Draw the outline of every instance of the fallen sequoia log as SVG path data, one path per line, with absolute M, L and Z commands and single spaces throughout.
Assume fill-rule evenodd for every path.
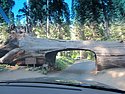
M 7 64 L 11 63 L 14 59 L 19 57 L 19 56 L 25 51 L 19 48 L 14 48 L 16 49 L 11 50 L 2 57 L 0 59 L 0 63 L 7 63 Z
M 14 38 L 0 49 L 0 63 L 14 64 L 21 60 L 25 62 L 22 63 L 27 64 L 42 64 L 47 63 L 50 67 L 54 67 L 57 53 L 61 51 L 78 50 L 88 50 L 93 52 L 94 54 L 95 52 L 96 60 L 97 70 L 101 70 L 109 68 L 120 67 L 125 67 L 125 42 L 121 43 L 117 41 L 112 42 L 104 41 L 81 41 L 63 40 L 58 40 L 44 39 L 32 37 L 28 35 L 26 35 L 20 38 L 16 39 L 14 39 Z
M 19 44 L 16 45 L 12 43 L 16 42 L 14 41 L 9 40 L 12 41 L 8 43 L 0 48 L 0 63 L 4 63 L 9 64 L 10 63 L 16 58 L 21 55 L 24 51 L 23 49 L 19 48 Z M 18 41 L 18 40 L 17 39 L 17 41 Z
M 10 38 L 5 42 L 3 46 L 0 47 L 0 63 L 3 64 L 8 64 L 13 65 L 18 63 L 18 61 L 22 61 L 23 59 L 23 61 L 28 58 L 30 59 L 34 58 L 36 59 L 37 57 L 38 61 L 37 59 L 37 62 L 41 62 L 43 63 L 41 64 L 45 63 L 45 57 L 44 59 L 43 54 L 36 52 L 38 51 L 37 48 L 34 52 L 34 49 L 30 50 L 31 49 L 26 50 L 28 49 L 24 49 L 25 47 L 24 48 L 25 44 L 22 48 L 22 40 L 23 42 L 28 41 L 24 39 L 24 37 L 29 38 L 28 34 L 27 36 L 24 36 L 20 38 L 20 34 L 19 34 L 17 35 L 16 36 L 16 37 L 12 35 L 11 38 Z M 36 61 L 35 61 L 30 60 L 27 64 L 36 64 Z M 23 64 L 21 63 L 25 64 L 25 62 L 22 62 L 18 64 Z M 29 48 L 28 46 L 25 48 Z M 40 61 L 39 59 L 43 59 Z M 21 42 L 21 46 L 20 44 Z

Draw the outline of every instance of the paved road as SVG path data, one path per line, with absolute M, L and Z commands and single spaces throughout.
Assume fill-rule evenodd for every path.
M 90 80 L 91 80 L 91 78 L 94 74 L 93 75 L 93 71 L 95 71 L 96 67 L 94 62 L 86 60 L 82 61 L 78 61 L 74 64 L 70 66 L 64 70 L 58 73 L 52 75 L 53 77 L 57 76 L 58 77 L 64 78 L 72 80 L 77 80 L 81 81 L 82 80 L 87 80 L 85 79 Z

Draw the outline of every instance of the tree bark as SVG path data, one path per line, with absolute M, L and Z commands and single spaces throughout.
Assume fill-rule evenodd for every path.
M 0 63 L 8 63 L 12 61 L 13 61 L 13 59 L 17 57 L 22 53 L 25 51 L 19 48 L 16 48 L 10 51 L 2 57 L 0 59 Z
M 105 2 L 102 0 L 102 6 L 104 18 L 104 24 L 103 22 L 104 26 L 104 34 L 106 39 L 108 39 L 110 36 L 109 24 L 109 20 L 107 8 L 107 5 L 104 4 L 108 2 Z

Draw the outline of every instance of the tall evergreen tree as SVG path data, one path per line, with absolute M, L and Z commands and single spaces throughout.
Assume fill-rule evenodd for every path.
M 27 3 L 25 3 L 23 8 L 18 11 L 23 13 L 22 14 L 22 15 L 28 17 L 29 17 L 31 23 L 29 23 L 35 26 L 37 25 L 37 22 L 41 22 L 41 23 L 46 25 L 46 33 L 50 32 L 49 31 L 49 24 L 47 23 L 58 24 L 57 26 L 59 26 L 59 33 L 60 31 L 60 30 L 62 26 L 62 25 L 66 24 L 69 25 L 70 23 L 70 13 L 68 5 L 64 0 L 30 0 L 28 6 L 25 4 Z
M 51 21 L 53 21 L 60 24 L 65 21 L 65 22 L 70 23 L 70 13 L 68 5 L 64 0 L 51 0 L 50 2 L 49 9 L 50 17 Z
M 48 9 L 45 7 L 47 7 L 46 2 L 46 0 L 38 0 L 40 1 L 36 0 L 30 0 L 29 3 L 29 8 L 28 6 L 29 10 L 29 14 L 28 14 L 33 21 L 34 25 L 36 21 L 39 20 L 43 23 L 44 22 L 46 21 L 46 17 L 49 16 L 49 20 L 52 22 L 61 24 L 63 22 L 68 22 L 69 24 L 70 20 L 70 13 L 68 5 L 65 1 L 64 3 L 64 0 L 49 0 Z M 27 13 L 26 12 L 27 8 L 26 10 L 26 4 L 24 4 L 24 8 L 20 9 L 19 12 L 23 12 L 26 16 Z M 47 15 L 47 11 L 49 12 Z
M 73 7 L 75 14 L 75 19 L 78 23 L 83 24 L 88 23 L 94 26 L 95 28 L 97 24 L 102 23 L 103 23 L 104 29 L 104 36 L 107 38 L 109 38 L 110 35 L 108 34 L 110 33 L 109 30 L 109 25 L 112 20 L 113 16 L 114 12 L 113 14 L 114 10 L 113 1 L 111 0 L 71 0 L 73 1 L 73 5 L 72 9 Z

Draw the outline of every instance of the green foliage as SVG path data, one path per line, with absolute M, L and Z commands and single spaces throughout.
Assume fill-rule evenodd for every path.
M 9 65 L 4 64 L 0 64 L 0 72 L 8 70 L 7 67 Z
M 47 5 L 46 0 L 39 0 L 41 1 L 35 0 L 30 0 L 29 3 L 29 14 L 31 21 L 32 19 L 32 24 L 34 25 L 38 24 L 35 22 L 39 20 L 42 24 L 43 23 L 46 21 L 47 15 L 47 14 L 46 10 L 47 12 L 46 7 L 46 3 Z
M 29 4 L 24 3 L 24 7 L 21 9 L 19 9 L 19 13 L 21 13 L 22 14 L 16 16 L 18 17 L 16 18 L 21 19 L 22 17 L 26 17 L 26 22 L 30 24 L 32 28 L 33 27 L 36 28 L 35 32 L 38 37 L 54 38 L 57 39 L 70 39 L 69 29 L 70 19 L 70 13 L 68 5 L 64 0 L 42 0 L 38 2 L 38 0 L 29 0 Z
M 70 39 L 70 32 L 69 31 L 70 29 L 68 24 L 65 23 L 61 25 L 57 24 L 50 24 L 50 31 L 49 38 L 54 39 L 63 39 L 67 40 Z
M 6 25 L 2 25 L 1 27 L 0 25 L 0 44 L 4 43 L 7 39 L 8 37 L 8 33 L 6 32 L 7 28 L 7 26 Z
M 75 59 L 80 55 L 79 51 L 72 51 L 71 56 L 71 58 Z
M 76 36 L 80 38 L 77 39 L 84 40 L 104 40 L 105 36 L 104 38 L 104 31 L 103 24 L 101 24 L 101 23 L 97 25 L 95 30 L 93 30 L 94 26 L 91 24 L 89 24 L 88 22 L 83 25 L 79 25 L 78 23 L 75 24 L 73 28 L 74 28 L 76 29 L 72 29 L 72 32 L 76 33 L 74 34 L 75 36 L 78 35 Z M 80 32 L 82 33 L 79 33 Z
M 57 59 L 55 65 L 56 70 L 61 70 L 65 69 L 68 65 L 63 59 Z
M 86 51 L 85 53 L 87 54 L 87 58 L 88 60 L 92 60 L 95 61 L 95 54 L 94 53 L 90 51 Z
M 123 21 L 125 18 L 125 0 L 113 0 L 114 12 L 113 14 L 115 15 L 113 15 L 114 19 L 113 21 L 117 21 L 115 22 L 119 21 Z
M 105 40 L 110 38 L 110 25 L 111 27 L 112 23 L 115 23 L 119 21 L 124 21 L 125 17 L 125 0 L 72 0 L 73 4 L 72 5 L 72 9 L 75 15 L 74 16 L 75 22 L 79 22 L 77 23 L 84 25 L 87 23 L 90 26 L 94 26 L 90 29 L 94 32 L 98 32 L 98 29 L 101 35 L 102 39 L 101 40 Z M 100 28 L 99 25 L 102 24 L 100 31 L 99 29 Z M 100 40 L 101 39 L 99 38 L 96 40 Z M 96 37 L 92 38 L 93 39 Z M 88 35 L 88 32 L 87 33 Z
M 62 59 L 64 61 L 68 63 L 66 64 L 73 64 L 74 63 L 74 59 L 70 57 L 67 57 L 63 56 Z
M 38 38 L 46 38 L 45 27 L 46 26 L 41 26 L 43 27 L 34 27 L 32 31 L 33 31 Z
M 49 8 L 50 18 L 53 23 L 54 20 L 55 23 L 62 24 L 64 22 L 70 23 L 70 13 L 68 5 L 64 0 L 50 0 L 50 1 L 49 5 L 50 3 Z
M 76 16 L 75 14 L 75 18 L 79 23 L 83 24 L 89 21 L 90 22 L 94 21 L 98 21 L 99 19 L 100 13 L 102 12 L 99 11 L 100 7 L 99 1 L 97 0 L 72 0 L 74 1 L 72 9 L 73 7 L 75 12 Z
M 29 2 L 29 6 L 26 5 L 26 3 L 24 3 L 24 7 L 18 11 L 24 14 L 18 15 L 18 17 L 21 17 L 21 15 L 24 16 L 28 16 L 32 25 L 37 25 L 37 23 L 38 19 L 41 23 L 46 23 L 47 16 L 49 16 L 49 19 L 51 23 L 55 23 L 62 24 L 64 22 L 68 23 L 69 25 L 70 21 L 70 13 L 68 5 L 64 0 L 48 0 L 49 4 L 48 5 L 47 7 L 47 2 L 46 2 L 47 0 L 42 0 L 38 2 L 38 0 L 30 0 Z
M 67 67 L 69 67 L 67 66 L 74 63 L 74 60 L 72 58 L 68 57 L 66 57 L 62 56 L 62 57 L 57 59 L 55 65 L 57 67 L 54 67 L 58 70 L 62 70 L 66 68 Z
M 49 26 L 50 30 L 49 34 L 49 38 L 54 39 L 59 39 L 60 38 L 59 35 L 60 37 L 61 35 L 62 39 L 69 40 L 70 39 L 70 35 L 69 28 L 70 30 L 69 25 L 65 24 L 60 27 L 58 24 L 50 24 Z M 46 38 L 46 30 L 45 32 L 46 28 L 46 25 L 41 25 L 43 26 L 37 26 L 33 27 L 33 31 L 37 37 L 42 38 Z
M 120 22 L 115 23 L 111 24 L 110 31 L 111 29 L 111 36 L 110 40 L 125 40 L 125 23 L 120 21 Z

